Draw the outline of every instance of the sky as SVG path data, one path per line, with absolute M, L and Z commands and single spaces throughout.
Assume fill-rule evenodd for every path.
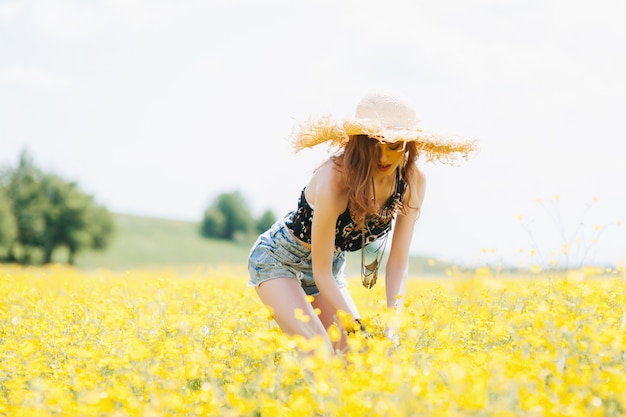
M 220 193 L 239 191 L 256 216 L 269 209 L 281 216 L 295 207 L 299 194 L 315 167 L 329 155 L 324 146 L 293 154 L 288 141 L 300 122 L 327 115 L 340 119 L 352 117 L 358 100 L 369 92 L 389 92 L 413 104 L 425 130 L 479 140 L 480 150 L 469 160 L 451 166 L 419 163 L 428 180 L 425 202 L 415 230 L 411 252 L 466 264 L 548 265 L 554 261 L 574 266 L 584 261 L 622 266 L 626 263 L 626 205 L 623 182 L 626 177 L 623 150 L 626 107 L 626 30 L 622 0 L 456 0 L 426 1 L 176 0 L 0 0 L 0 166 L 15 166 L 22 151 L 27 150 L 38 167 L 72 181 L 114 212 L 196 221 Z

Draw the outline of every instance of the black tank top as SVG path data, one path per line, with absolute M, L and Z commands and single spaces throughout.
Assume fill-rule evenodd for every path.
M 406 183 L 397 170 L 396 175 L 396 189 L 378 214 L 367 218 L 363 229 L 356 231 L 354 222 L 350 215 L 349 207 L 337 218 L 335 237 L 335 246 L 337 250 L 350 252 L 360 250 L 365 240 L 366 245 L 386 235 L 391 230 L 391 223 L 397 212 L 402 206 L 402 200 L 406 187 Z M 306 186 L 302 191 L 298 201 L 297 209 L 287 214 L 284 220 L 286 225 L 297 238 L 311 245 L 311 230 L 313 210 L 308 203 L 305 196 Z M 365 239 L 361 236 L 364 229 Z

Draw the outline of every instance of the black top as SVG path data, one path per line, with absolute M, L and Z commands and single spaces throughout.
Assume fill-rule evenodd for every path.
M 355 224 L 350 215 L 349 207 L 337 218 L 335 237 L 335 246 L 337 250 L 353 252 L 361 249 L 364 240 L 366 245 L 386 235 L 390 231 L 393 218 L 402 205 L 402 200 L 406 187 L 406 183 L 397 170 L 396 175 L 396 189 L 378 214 L 367 218 L 363 229 L 366 233 L 363 240 L 362 230 L 355 230 Z M 306 186 L 302 191 L 299 199 L 297 209 L 289 213 L 285 218 L 285 224 L 299 240 L 311 244 L 311 230 L 313 210 L 308 203 L 305 196 Z

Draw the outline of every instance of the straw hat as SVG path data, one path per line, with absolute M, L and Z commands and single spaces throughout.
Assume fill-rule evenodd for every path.
M 394 96 L 387 94 L 371 94 L 364 97 L 357 106 L 355 116 L 352 120 L 336 121 L 329 117 L 324 117 L 304 123 L 293 137 L 293 145 L 296 152 L 324 143 L 336 148 L 343 148 L 348 141 L 350 136 L 359 135 L 366 135 L 384 142 L 391 143 L 402 141 L 418 143 L 420 157 L 424 157 L 427 161 L 436 161 L 452 164 L 460 157 L 467 159 L 470 153 L 476 150 L 477 144 L 475 140 L 463 140 L 453 137 L 445 137 L 436 134 L 424 132 L 419 126 L 413 107 Z

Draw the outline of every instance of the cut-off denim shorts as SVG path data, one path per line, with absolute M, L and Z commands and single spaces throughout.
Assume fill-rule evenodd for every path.
M 277 278 L 292 278 L 299 282 L 307 295 L 317 296 L 320 292 L 315 283 L 313 276 L 311 251 L 300 243 L 286 226 L 283 220 L 279 220 L 268 230 L 259 236 L 252 248 L 248 260 L 249 279 L 248 285 L 255 288 L 266 281 Z M 344 276 L 345 262 L 345 251 L 335 251 L 333 259 L 332 272 L 336 282 L 340 288 L 346 287 L 347 283 Z

